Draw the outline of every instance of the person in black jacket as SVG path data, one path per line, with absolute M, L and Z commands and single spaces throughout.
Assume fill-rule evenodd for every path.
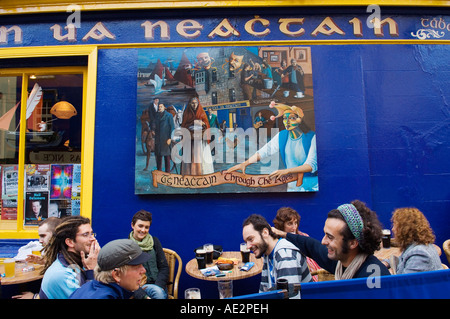
M 371 211 L 362 201 L 356 200 L 348 204 L 341 205 L 336 209 L 331 210 L 328 214 L 324 229 L 325 234 L 321 242 L 313 238 L 284 232 L 276 229 L 272 228 L 277 235 L 284 237 L 298 247 L 302 253 L 316 261 L 322 268 L 335 275 L 336 280 L 377 276 L 386 275 L 390 275 L 389 271 L 386 267 L 378 258 L 374 256 L 374 252 L 380 248 L 382 233 L 382 228 L 375 212 Z
M 165 172 L 170 173 L 171 169 L 170 165 L 171 145 L 171 135 L 174 129 L 175 129 L 173 117 L 170 113 L 166 111 L 164 104 L 160 103 L 158 110 L 155 117 L 155 153 L 157 166 L 157 170 L 162 171 L 162 160 L 164 157 Z
M 152 220 L 152 215 L 149 211 L 141 210 L 134 214 L 131 224 L 132 230 L 128 237 L 138 244 L 142 251 L 150 255 L 149 260 L 143 264 L 143 265 L 146 270 L 146 275 L 147 279 L 146 284 L 142 287 L 151 299 L 167 299 L 167 285 L 169 278 L 169 267 L 161 244 L 158 238 L 149 234 L 149 230 Z

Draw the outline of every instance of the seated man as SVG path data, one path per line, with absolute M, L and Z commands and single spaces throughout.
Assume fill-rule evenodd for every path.
M 278 235 L 285 238 L 299 248 L 304 255 L 313 259 L 323 268 L 329 272 L 335 274 L 335 280 L 367 277 L 372 276 L 391 275 L 386 267 L 378 258 L 374 256 L 374 252 L 380 248 L 382 233 L 382 229 L 376 214 L 360 201 L 356 200 L 349 204 L 344 204 L 329 212 L 324 228 L 325 234 L 321 242 L 313 238 L 284 232 L 273 228 L 273 231 Z
M 38 232 L 39 238 L 39 242 L 43 247 L 47 246 L 54 233 L 56 228 L 60 223 L 61 219 L 57 217 L 49 217 L 39 223 Z M 26 257 L 26 262 L 40 264 L 44 265 L 45 261 L 44 256 L 40 256 L 31 254 Z M 17 299 L 34 299 L 38 297 L 37 293 L 35 294 L 31 292 L 27 291 L 28 292 L 24 292 L 20 295 L 13 296 L 12 298 Z
M 264 257 L 264 261 L 259 292 L 276 289 L 277 280 L 282 278 L 287 280 L 290 288 L 295 284 L 310 282 L 312 279 L 308 268 L 305 256 L 300 253 L 299 249 L 285 239 L 278 239 L 272 231 L 270 226 L 264 217 L 254 214 L 246 219 L 243 224 L 243 238 L 247 245 L 255 254 L 257 258 Z M 291 299 L 300 299 L 300 291 Z
M 95 280 L 89 281 L 71 295 L 69 299 L 130 299 L 139 288 L 141 280 L 146 271 L 142 264 L 146 262 L 151 256 L 141 250 L 138 244 L 128 239 L 118 239 L 108 243 L 103 247 L 98 256 L 98 264 L 95 269 Z
M 97 263 L 97 258 L 100 248 L 91 227 L 89 219 L 81 216 L 70 216 L 62 219 L 60 224 L 57 227 L 49 243 L 44 249 L 45 259 L 44 274 L 39 295 L 40 299 L 68 299 L 71 294 L 89 280 L 93 278 L 93 271 Z

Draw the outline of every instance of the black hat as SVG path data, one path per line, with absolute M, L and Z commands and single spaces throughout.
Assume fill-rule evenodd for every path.
M 125 265 L 139 265 L 145 263 L 150 258 L 149 254 L 143 252 L 137 243 L 129 239 L 117 239 L 119 240 L 114 240 L 108 243 L 103 247 L 101 249 L 97 261 L 98 265 L 102 271 L 113 270 L 114 268 L 118 268 Z

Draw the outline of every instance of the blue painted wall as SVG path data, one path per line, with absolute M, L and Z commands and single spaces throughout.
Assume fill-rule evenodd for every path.
M 312 45 L 312 57 L 320 191 L 316 193 L 172 195 L 142 196 L 134 195 L 134 170 L 135 148 L 137 49 L 99 49 L 94 163 L 93 226 L 102 245 L 110 240 L 129 236 L 131 216 L 140 208 L 153 212 L 153 222 L 150 232 L 161 240 L 163 246 L 176 250 L 185 263 L 194 257 L 193 249 L 207 242 L 222 245 L 225 250 L 237 250 L 242 239 L 241 228 L 242 222 L 250 213 L 260 213 L 271 221 L 280 206 L 293 206 L 302 216 L 300 229 L 321 240 L 327 212 L 341 204 L 356 199 L 364 200 L 378 215 L 385 227 L 390 227 L 391 212 L 397 207 L 415 206 L 424 212 L 436 234 L 436 243 L 441 247 L 444 240 L 450 238 L 450 227 L 447 216 L 450 211 L 450 112 L 449 108 L 450 90 L 449 46 L 441 45 Z M 200 287 L 205 298 L 218 298 L 217 287 L 212 283 L 191 278 L 183 270 L 180 286 L 180 297 L 188 287 Z M 258 290 L 259 277 L 235 282 L 235 290 L 244 293 Z

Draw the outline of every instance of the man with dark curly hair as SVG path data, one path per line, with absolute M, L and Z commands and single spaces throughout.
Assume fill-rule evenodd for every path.
M 341 205 L 336 209 L 331 210 L 328 214 L 324 229 L 325 234 L 321 242 L 313 238 L 290 233 L 286 233 L 272 228 L 277 235 L 284 237 L 298 247 L 303 254 L 315 260 L 322 268 L 335 275 L 336 280 L 344 279 L 361 278 L 372 276 L 390 275 L 389 270 L 378 258 L 374 256 L 374 252 L 380 248 L 382 233 L 382 227 L 375 212 L 371 211 L 362 201 L 356 200 L 348 204 Z

